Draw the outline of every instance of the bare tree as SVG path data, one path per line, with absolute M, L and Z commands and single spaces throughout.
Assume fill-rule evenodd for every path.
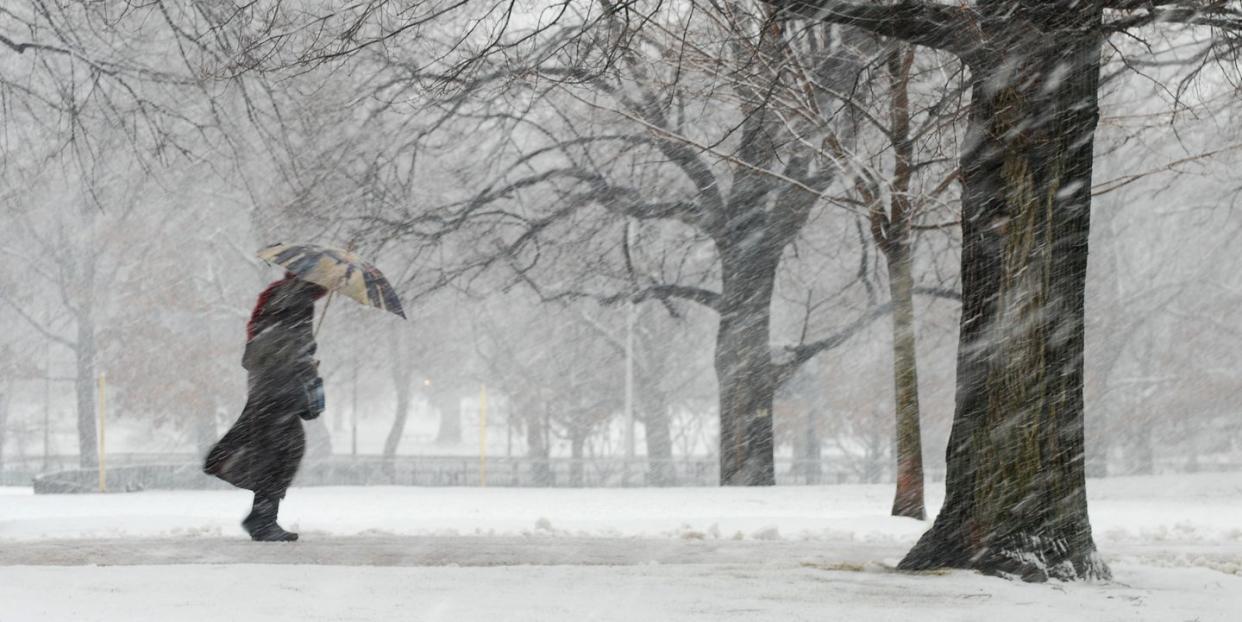
M 0 251 L 35 277 L 31 284 L 44 286 L 40 292 L 27 292 L 41 297 L 54 312 L 41 316 L 20 295 L 15 287 L 0 290 L 0 299 L 31 329 L 74 354 L 79 461 L 85 469 L 97 464 L 96 405 L 102 320 L 107 316 L 108 291 L 123 273 L 150 253 L 153 245 L 144 242 L 144 235 L 133 198 L 144 190 L 141 183 L 117 189 L 104 182 L 107 169 L 92 170 L 87 177 L 77 177 L 78 188 L 65 189 L 44 173 L 30 172 L 25 178 L 29 192 L 8 197 L 13 226 Z M 76 203 L 76 209 L 45 215 L 36 209 L 39 201 Z M 102 212 L 104 206 L 112 207 L 112 212 Z
M 830 186 L 838 180 L 858 123 L 843 97 L 863 66 L 850 38 L 819 27 L 790 32 L 774 27 L 766 15 L 732 7 L 722 12 L 714 33 L 729 42 L 720 53 L 698 43 L 677 22 L 633 42 L 654 56 L 680 60 L 650 67 L 636 51 L 618 55 L 614 70 L 594 74 L 575 65 L 537 65 L 529 70 L 550 76 L 551 92 L 518 89 L 523 98 L 560 100 L 543 118 L 482 111 L 474 115 L 496 123 L 479 126 L 548 139 L 543 147 L 521 149 L 495 182 L 463 202 L 431 214 L 396 217 L 382 210 L 363 219 L 380 235 L 441 241 L 446 232 L 474 223 L 473 232 L 498 232 L 496 246 L 486 245 L 457 274 L 498 266 L 509 267 L 547 299 L 589 296 L 609 302 L 684 299 L 717 311 L 716 369 L 720 390 L 722 484 L 757 485 L 774 483 L 771 413 L 774 390 L 794 369 L 821 352 L 837 346 L 864 325 L 886 314 L 892 306 L 878 306 L 830 337 L 802 342 L 773 352 L 770 312 L 781 258 L 797 238 Z M 683 257 L 698 248 L 711 248 L 715 261 L 696 270 L 696 278 L 671 280 L 633 259 L 643 253 L 637 241 L 622 243 L 622 273 L 609 283 L 599 259 L 590 261 L 594 276 L 584 276 L 583 287 L 546 287 L 534 276 L 543 244 L 592 209 L 608 215 L 611 231 L 631 220 L 652 224 L 657 239 L 681 239 Z M 727 117 L 687 126 L 686 108 L 701 97 L 714 97 L 732 106 Z M 551 209 L 527 213 L 527 202 L 509 203 L 515 196 L 541 194 L 534 202 L 555 201 Z M 615 50 L 613 33 L 593 44 L 601 55 Z M 588 237 L 607 231 L 596 225 L 577 232 Z M 707 91 L 714 79 L 726 84 L 720 94 Z M 592 121 L 591 112 L 604 112 L 608 122 Z M 723 128 L 723 135 L 711 135 L 712 124 Z

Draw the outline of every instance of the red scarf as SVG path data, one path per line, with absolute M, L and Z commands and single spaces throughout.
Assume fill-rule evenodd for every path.
M 295 281 L 296 277 L 293 273 L 287 272 L 283 278 L 272 283 L 260 293 L 247 325 L 246 332 L 248 342 L 255 337 L 257 328 L 265 312 L 268 304 L 279 289 L 288 285 Z M 320 299 L 327 293 L 327 289 L 316 286 L 313 292 L 312 301 Z
M 286 273 L 282 279 L 269 284 L 260 294 L 257 299 L 256 303 L 246 327 L 247 342 L 251 341 L 255 336 L 255 330 L 263 314 L 268 303 L 277 291 L 295 278 L 292 273 Z

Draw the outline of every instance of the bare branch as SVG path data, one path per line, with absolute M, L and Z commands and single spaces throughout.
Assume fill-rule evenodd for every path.
M 789 17 L 813 20 L 855 27 L 879 35 L 964 56 L 968 55 L 981 44 L 979 17 L 970 6 L 950 6 L 914 0 L 902 0 L 893 4 L 842 2 L 835 0 L 767 0 L 770 4 Z

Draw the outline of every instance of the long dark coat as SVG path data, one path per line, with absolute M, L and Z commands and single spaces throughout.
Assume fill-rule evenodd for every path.
M 322 287 L 287 278 L 274 284 L 261 296 L 252 319 L 242 363 L 248 374 L 248 401 L 239 419 L 206 456 L 204 471 L 238 487 L 254 491 L 259 496 L 282 498 L 294 478 L 305 450 L 305 437 L 301 421 L 316 418 L 322 409 L 322 382 L 317 373 L 313 327 L 313 301 L 323 293 Z

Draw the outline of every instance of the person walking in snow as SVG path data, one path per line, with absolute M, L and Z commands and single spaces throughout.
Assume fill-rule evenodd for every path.
M 242 364 L 248 373 L 248 400 L 241 415 L 232 427 L 209 452 L 205 460 L 204 471 L 231 484 L 254 492 L 253 508 L 241 524 L 255 541 L 296 541 L 299 535 L 284 530 L 276 523 L 279 506 L 298 469 L 306 444 L 301 421 L 317 418 L 324 409 L 323 383 L 319 375 L 313 322 L 315 301 L 327 294 L 326 288 L 286 273 L 284 278 L 271 284 L 260 294 L 247 327 L 247 339 Z

